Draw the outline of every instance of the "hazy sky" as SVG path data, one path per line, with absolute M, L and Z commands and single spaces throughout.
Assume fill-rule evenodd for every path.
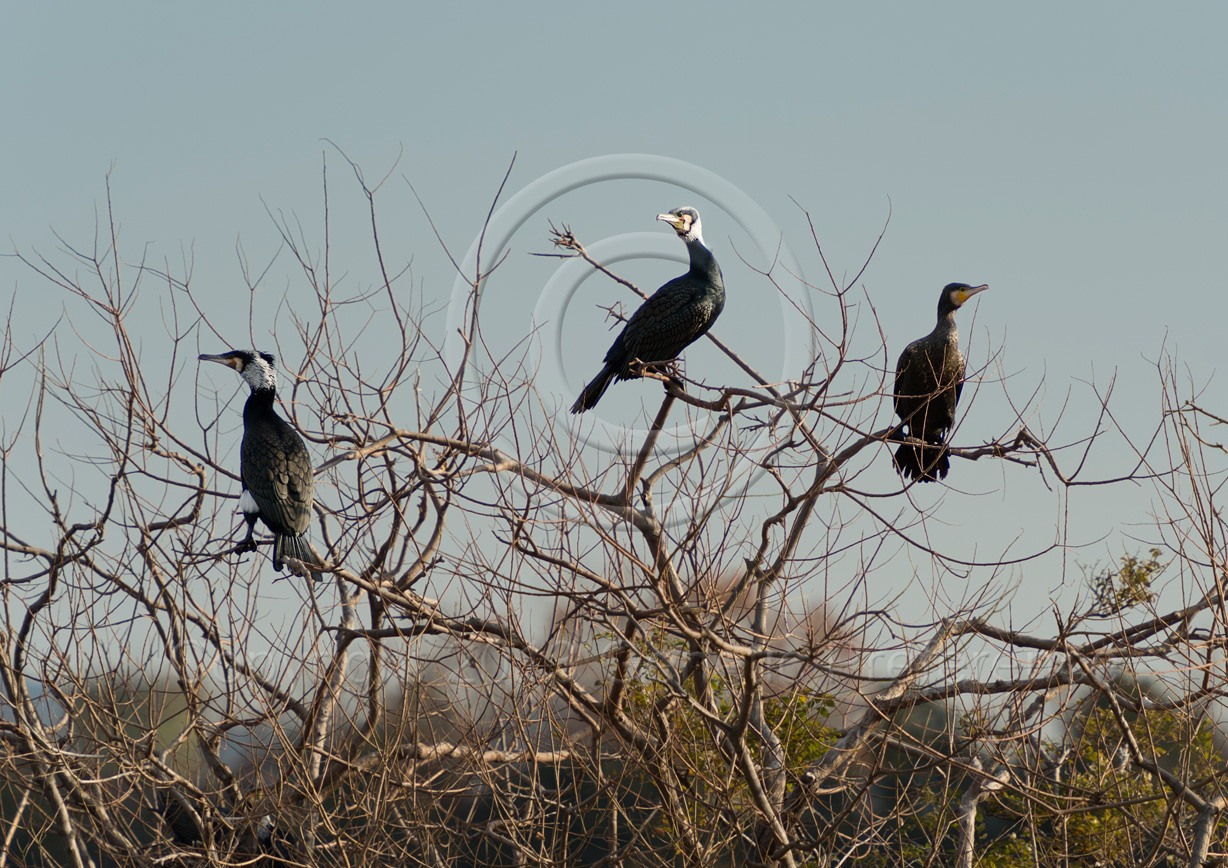
M 1130 436 L 1146 439 L 1159 414 L 1157 360 L 1169 352 L 1201 387 L 1206 406 L 1228 414 L 1228 389 L 1221 374 L 1226 316 L 1221 248 L 1228 224 L 1227 6 L 1209 3 L 876 3 L 776 6 L 712 3 L 603 4 L 165 3 L 18 4 L 6 10 L 0 61 L 7 99 L 0 134 L 0 225 L 12 248 L 55 256 L 55 235 L 88 248 L 104 203 L 108 169 L 126 259 L 192 264 L 192 284 L 215 322 L 246 344 L 249 304 L 238 250 L 257 273 L 273 261 L 255 303 L 253 333 L 267 338 L 284 297 L 302 289 L 268 212 L 301 221 L 312 242 L 322 239 L 321 173 L 327 159 L 333 269 L 340 286 L 354 292 L 376 283 L 364 200 L 332 140 L 375 182 L 396 166 L 378 197 L 386 252 L 396 267 L 412 262 L 413 287 L 430 306 L 446 305 L 454 274 L 409 188 L 411 183 L 455 256 L 467 250 L 515 153 L 506 198 L 560 166 L 605 154 L 647 153 L 685 160 L 737 186 L 773 218 L 811 281 L 823 274 L 799 206 L 809 212 L 837 276 L 855 274 L 890 214 L 885 238 L 861 281 L 877 309 L 892 354 L 931 328 L 939 287 L 954 280 L 992 285 L 960 319 L 975 362 L 1001 350 L 1002 371 L 1021 402 L 1044 380 L 1031 425 L 1051 425 L 1068 398 L 1078 408 L 1117 374 L 1114 408 Z M 707 238 L 725 269 L 730 304 L 716 331 L 753 355 L 777 353 L 778 309 L 737 253 L 755 262 L 755 246 L 709 199 L 658 181 L 610 181 L 555 200 L 516 232 L 493 311 L 514 340 L 526 334 L 541 287 L 558 265 L 526 256 L 547 249 L 546 220 L 569 223 L 586 242 L 633 231 L 670 234 L 654 215 L 678 204 L 699 204 Z M 942 512 L 950 544 L 967 556 L 1001 553 L 1019 535 L 1034 549 L 1051 539 L 1066 506 L 1031 470 L 957 461 Z M 1093 544 L 1074 560 L 1092 564 L 1138 548 L 1118 532 L 1120 522 L 1146 522 L 1151 489 L 1123 486 L 1110 495 L 1074 496 L 1072 542 Z M 577 304 L 573 338 L 564 344 L 574 388 L 594 373 L 611 337 L 596 306 L 619 297 L 614 286 L 589 281 Z M 55 320 L 61 301 L 14 259 L 0 259 L 0 297 L 17 292 L 16 317 L 32 335 Z M 969 409 L 958 440 L 971 445 L 1010 428 L 1006 404 L 988 394 Z M 627 264 L 632 276 L 650 291 L 679 270 L 660 261 Z M 627 384 L 602 413 L 635 412 L 643 395 Z M 1131 469 L 1126 451 L 1096 454 L 1096 469 L 1106 475 Z M 161 334 L 156 304 L 143 312 L 151 335 Z M 1073 412 L 1067 437 L 1086 434 L 1085 417 Z M 1051 573 L 1027 578 L 1047 590 L 1064 581 Z

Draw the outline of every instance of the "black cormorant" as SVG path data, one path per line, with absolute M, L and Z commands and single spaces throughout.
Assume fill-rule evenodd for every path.
M 158 811 L 166 823 L 172 839 L 178 844 L 195 845 L 203 840 L 200 828 L 185 805 L 185 796 L 165 790 L 159 790 L 156 799 Z M 206 819 L 203 805 L 193 805 L 191 809 L 196 810 L 202 823 Z
M 930 334 L 909 344 L 899 357 L 894 388 L 895 410 L 902 420 L 900 431 L 907 427 L 909 436 L 929 444 L 924 447 L 909 443 L 900 444 L 895 456 L 896 467 L 904 477 L 926 482 L 944 478 L 950 469 L 945 440 L 954 422 L 954 412 L 962 391 L 965 363 L 958 346 L 958 333 L 954 318 L 955 312 L 972 296 L 987 289 L 987 285 L 973 287 L 962 283 L 950 283 L 942 291 L 938 306 L 936 326 Z
M 656 218 L 669 223 L 687 246 L 690 259 L 690 271 L 666 283 L 644 302 L 632 316 L 605 355 L 603 368 L 583 390 L 571 408 L 571 413 L 581 413 L 595 406 L 612 381 L 638 378 L 642 374 L 632 368 L 631 363 L 636 360 L 646 364 L 673 361 L 681 351 L 708 331 L 722 310 L 725 296 L 721 272 L 711 251 L 704 245 L 698 212 L 693 207 L 679 207 Z
M 235 846 L 235 856 L 261 856 L 257 860 L 242 859 L 242 864 L 265 868 L 298 864 L 290 861 L 293 855 L 291 849 L 296 843 L 295 836 L 275 826 L 271 816 L 266 815 L 254 822 L 240 815 L 224 816 L 210 811 L 204 802 L 192 800 L 180 793 L 161 789 L 156 796 L 157 810 L 164 820 L 172 841 L 180 845 L 195 846 L 203 842 L 202 827 L 197 825 L 197 818 L 202 824 L 212 821 L 215 840 L 220 837 L 225 848 Z M 193 810 L 198 818 L 192 816 Z
M 276 383 L 275 358 L 269 353 L 233 350 L 219 355 L 201 354 L 199 360 L 217 362 L 235 369 L 249 385 L 251 392 L 243 410 L 244 432 L 240 455 L 240 473 L 243 486 L 239 507 L 248 522 L 247 537 L 235 548 L 238 552 L 255 550 L 253 535 L 257 518 L 261 519 L 274 535 L 273 562 L 275 569 L 282 570 L 284 557 L 290 557 L 311 564 L 315 559 L 306 536 L 313 503 L 313 473 L 310 458 L 301 437 L 274 409 Z

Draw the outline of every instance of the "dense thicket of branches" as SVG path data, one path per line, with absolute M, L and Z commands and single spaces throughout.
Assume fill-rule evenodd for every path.
M 1158 380 L 1167 406 L 1149 442 L 1116 441 L 1125 470 L 1114 479 L 1084 479 L 1081 460 L 1108 424 L 1059 445 L 1019 421 L 991 443 L 955 443 L 953 476 L 970 460 L 1005 462 L 1009 473 L 1040 473 L 1056 491 L 1089 484 L 1154 486 L 1159 511 L 1145 536 L 1155 542 L 1096 575 L 1079 601 L 1025 632 L 991 599 L 910 628 L 866 592 L 865 576 L 898 559 L 900 576 L 953 571 L 984 584 L 1006 561 L 968 564 L 926 542 L 937 511 L 867 470 L 890 461 L 889 351 L 852 352 L 875 329 L 869 292 L 856 280 L 813 287 L 815 364 L 779 384 L 739 358 L 739 382 L 665 376 L 649 432 L 614 457 L 592 451 L 535 393 L 529 355 L 488 357 L 477 302 L 483 264 L 471 280 L 463 358 L 444 358 L 440 337 L 377 257 L 383 282 L 361 297 L 341 297 L 302 235 L 280 227 L 302 270 L 269 346 L 281 361 L 281 405 L 319 458 L 314 536 L 325 581 L 275 580 L 266 553 L 233 555 L 242 386 L 225 372 L 196 370 L 195 356 L 241 342 L 248 324 L 209 322 L 187 277 L 127 260 L 109 221 L 93 249 L 25 254 L 31 291 L 58 293 L 67 313 L 51 337 L 8 321 L 0 361 L 4 401 L 0 511 L 6 620 L 0 632 L 0 865 L 844 865 L 1203 864 L 1224 836 L 1224 762 L 1214 742 L 1225 682 L 1225 530 L 1218 498 L 1227 456 L 1208 430 L 1223 421 L 1192 403 L 1166 368 Z M 681 422 L 696 431 L 690 449 L 662 452 L 660 432 Z M 556 234 L 561 255 L 588 257 L 579 238 Z

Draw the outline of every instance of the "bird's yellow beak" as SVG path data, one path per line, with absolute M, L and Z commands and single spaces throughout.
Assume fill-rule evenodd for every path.
M 223 364 L 237 371 L 241 372 L 242 368 L 242 361 L 239 359 L 222 355 L 204 354 L 198 355 L 198 360 L 203 361 L 210 361 Z
M 684 223 L 682 219 L 676 215 L 667 213 L 659 214 L 656 219 L 659 221 L 664 221 L 671 225 L 675 230 L 679 230 L 683 227 Z
M 961 306 L 974 295 L 989 289 L 988 284 L 959 290 L 956 296 L 957 306 Z

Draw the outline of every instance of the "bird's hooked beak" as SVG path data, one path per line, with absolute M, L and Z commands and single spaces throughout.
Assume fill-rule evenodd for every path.
M 197 360 L 204 361 L 210 361 L 223 364 L 239 372 L 242 370 L 242 360 L 229 354 L 220 354 L 216 355 L 210 354 L 200 354 Z
M 686 217 L 670 213 L 658 214 L 656 220 L 667 222 L 676 232 L 683 233 L 689 228 L 689 222 Z
M 966 287 L 959 290 L 955 293 L 955 301 L 957 306 L 961 306 L 973 296 L 981 292 L 989 289 L 989 284 L 972 287 Z

